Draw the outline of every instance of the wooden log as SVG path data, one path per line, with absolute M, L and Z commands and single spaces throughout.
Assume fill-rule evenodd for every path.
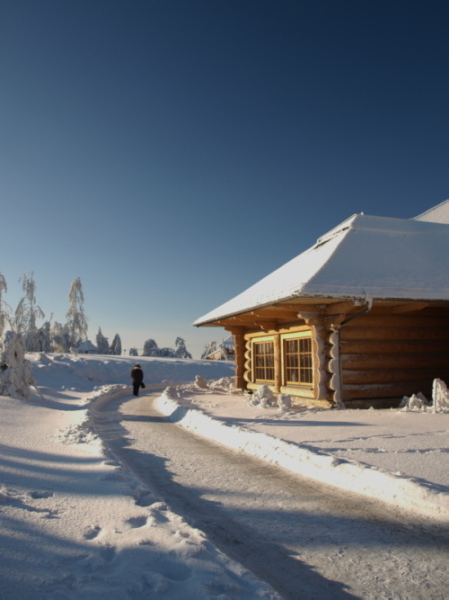
M 375 341 L 356 340 L 352 341 L 341 341 L 341 354 L 395 354 L 440 353 L 449 353 L 449 340 L 397 340 Z
M 395 369 L 373 370 L 347 371 L 343 371 L 342 376 L 343 385 L 356 385 L 377 384 L 404 382 L 410 382 L 424 380 L 434 381 L 433 379 L 438 378 L 449 381 L 449 365 L 440 367 L 436 367 L 409 369 Z
M 350 321 L 343 326 L 346 327 L 378 327 L 399 328 L 444 327 L 449 328 L 449 314 L 444 316 L 423 315 L 419 314 L 415 316 L 405 315 L 373 315 L 368 313 Z
M 234 333 L 235 355 L 236 370 L 235 371 L 235 384 L 237 388 L 242 388 L 242 389 L 246 387 L 246 382 L 244 377 L 245 367 L 245 341 L 243 333 L 244 331 L 240 330 Z
M 407 313 L 415 311 L 420 311 L 427 307 L 429 303 L 423 302 L 408 302 L 393 307 L 392 310 L 393 313 L 400 314 Z
M 341 328 L 340 334 L 343 341 L 356 340 L 418 340 L 422 339 L 435 340 L 449 339 L 449 327 L 431 328 L 406 329 L 406 328 L 399 329 L 393 328 L 380 328 L 348 327 L 346 326 Z
M 338 302 L 330 304 L 326 307 L 325 312 L 326 315 L 334 315 L 351 312 L 356 308 L 362 309 L 364 307 L 355 307 L 353 300 L 346 300 L 344 301 Z
M 410 382 L 383 384 L 349 385 L 342 385 L 342 391 L 343 401 L 351 399 L 368 398 L 380 398 L 409 396 L 420 391 L 429 396 L 431 392 L 432 381 L 425 379 Z
M 415 354 L 393 355 L 371 354 L 362 355 L 356 354 L 346 355 L 344 354 L 340 355 L 340 363 L 343 370 L 378 370 L 397 368 L 425 368 L 430 367 L 440 368 L 445 365 L 449 364 L 448 357 L 444 354 L 437 354 Z
M 280 319 L 294 321 L 298 320 L 297 311 L 284 311 L 277 309 L 269 309 L 263 308 L 263 309 L 252 311 L 248 313 L 253 318 L 270 320 L 271 319 Z

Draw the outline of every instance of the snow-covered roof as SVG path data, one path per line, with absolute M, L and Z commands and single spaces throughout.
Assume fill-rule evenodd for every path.
M 77 349 L 77 351 L 83 352 L 92 351 L 98 351 L 98 348 L 95 346 L 93 344 L 90 340 L 87 340 L 81 344 Z
M 449 200 L 445 200 L 445 201 L 434 207 L 415 217 L 415 220 L 425 221 L 439 223 L 449 224 Z
M 319 239 L 316 244 L 237 296 L 195 321 L 194 325 L 202 325 L 277 302 L 300 298 L 338 298 L 396 300 L 449 300 L 449 261 L 445 260 L 449 253 L 449 225 L 414 219 L 400 219 L 368 216 L 354 215 Z

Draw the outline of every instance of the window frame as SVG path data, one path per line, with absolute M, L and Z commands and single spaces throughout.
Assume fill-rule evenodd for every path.
M 315 384 L 313 345 L 312 331 L 300 331 L 289 333 L 281 334 L 282 377 L 282 385 L 289 388 L 293 387 L 307 389 L 313 389 Z M 296 367 L 288 365 L 288 354 L 286 350 L 286 342 L 306 340 L 310 340 L 310 349 L 306 352 L 301 353 L 299 345 L 296 355 L 298 358 Z M 287 378 L 287 369 L 296 369 L 298 373 L 298 381 L 292 381 Z M 306 356 L 311 365 L 301 368 L 301 354 Z M 301 370 L 307 370 L 310 374 L 310 380 L 301 380 Z M 294 352 L 289 355 L 295 356 Z
M 263 336 L 255 338 L 251 342 L 252 368 L 252 382 L 256 384 L 264 384 L 273 385 L 275 381 L 275 374 L 274 351 L 275 353 L 274 344 L 274 336 Z M 261 356 L 272 356 L 272 365 L 270 366 L 266 364 L 261 367 L 256 365 L 257 359 L 256 347 L 267 343 L 271 343 L 273 347 L 273 351 L 272 354 L 265 354 Z M 273 379 L 261 378 L 257 378 L 256 373 L 258 369 L 264 369 L 266 376 L 266 372 L 268 369 L 272 369 Z

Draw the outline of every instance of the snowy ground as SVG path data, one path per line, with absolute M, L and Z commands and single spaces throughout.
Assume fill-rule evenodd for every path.
M 177 598 L 278 598 L 272 589 L 218 551 L 200 531 L 188 525 L 181 514 L 174 514 L 113 457 L 109 456 L 89 426 L 89 405 L 95 400 L 130 395 L 129 372 L 135 360 L 119 357 L 76 357 L 32 354 L 33 370 L 42 397 L 36 393 L 29 402 L 0 397 L 1 454 L 0 517 L 2 532 L 0 559 L 0 598 L 139 598 L 150 597 Z M 348 482 L 362 481 L 359 493 L 370 493 L 370 488 L 384 492 L 386 480 L 401 504 L 401 490 L 414 510 L 444 519 L 449 495 L 447 439 L 449 414 L 401 413 L 394 411 L 322 411 L 315 409 L 282 412 L 247 406 L 246 398 L 218 389 L 201 390 L 197 386 L 180 384 L 193 381 L 198 374 L 211 381 L 230 374 L 231 365 L 213 362 L 139 358 L 148 387 L 171 384 L 169 393 L 161 396 L 159 405 L 175 419 L 205 435 L 211 431 L 210 414 L 225 427 L 225 443 L 237 438 L 247 451 L 278 462 L 281 455 L 288 454 L 292 463 L 309 465 L 311 476 L 346 478 Z M 287 454 L 285 444 L 296 452 Z
M 196 384 L 168 388 L 158 401 L 159 408 L 174 420 L 196 432 L 315 480 L 377 499 L 421 516 L 449 522 L 449 412 L 433 413 L 429 407 L 426 411 L 382 410 L 344 410 L 340 411 L 306 407 L 283 411 L 273 407 L 261 408 L 249 405 L 247 396 L 230 391 L 224 381 L 221 390 L 215 383 L 208 389 L 201 389 Z
M 1 464 L 0 500 L 1 541 L 0 550 L 0 596 L 2 600 L 34 598 L 142 598 L 152 597 L 196 599 L 201 598 L 278 598 L 271 588 L 217 550 L 201 532 L 189 526 L 180 515 L 172 513 L 163 503 L 112 458 L 105 455 L 101 441 L 89 430 L 87 408 L 93 399 L 130 394 L 128 382 L 132 359 L 28 355 L 33 361 L 33 371 L 44 399 L 35 394 L 32 401 L 26 402 L 0 396 Z M 140 359 L 148 384 L 165 379 L 185 381 L 199 373 L 215 378 L 229 373 L 229 367 L 214 362 Z

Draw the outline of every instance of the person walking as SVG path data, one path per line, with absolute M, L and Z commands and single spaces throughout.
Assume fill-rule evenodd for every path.
M 133 388 L 133 395 L 138 397 L 140 387 L 144 387 L 143 379 L 144 375 L 140 365 L 136 364 L 134 368 L 132 369 L 131 373 L 131 377 Z

